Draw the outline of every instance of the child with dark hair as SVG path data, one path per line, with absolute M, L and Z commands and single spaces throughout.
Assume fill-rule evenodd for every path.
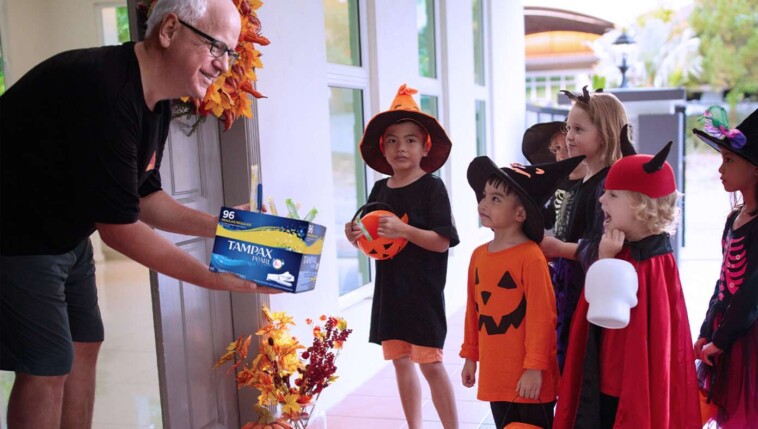
M 377 229 L 379 237 L 407 239 L 407 245 L 391 259 L 377 260 L 369 341 L 381 345 L 386 360 L 391 360 L 395 368 L 399 392 L 409 429 L 419 429 L 422 423 L 422 404 L 421 389 L 416 370 L 417 364 L 430 387 L 433 403 L 445 429 L 457 428 L 457 413 L 452 386 L 442 362 L 442 351 L 447 331 L 444 296 L 447 270 L 448 248 L 459 244 L 447 191 L 441 179 L 432 173 L 443 166 L 450 152 L 451 142 L 436 118 L 421 112 L 412 96 L 417 91 L 402 84 L 393 102 L 391 109 L 376 115 L 367 125 L 360 147 L 364 161 L 373 169 L 390 176 L 376 182 L 368 198 L 368 203 L 379 202 L 391 207 L 395 215 L 380 216 Z M 354 246 L 363 233 L 357 223 L 352 221 L 345 224 L 345 235 Z M 407 215 L 407 223 L 400 219 Z
M 474 158 L 468 169 L 468 180 L 477 197 L 479 217 L 483 226 L 495 232 L 493 240 L 474 249 L 469 266 L 468 289 L 464 337 L 460 354 L 465 360 L 462 376 L 463 386 L 472 387 L 476 381 L 477 362 L 479 366 L 478 399 L 490 402 L 493 415 L 498 429 L 511 422 L 520 422 L 550 429 L 559 374 L 556 356 L 555 323 L 556 316 L 555 299 L 546 260 L 537 243 L 543 238 L 544 222 L 541 214 L 545 203 L 553 194 L 558 183 L 576 167 L 583 157 L 578 157 L 551 164 L 499 169 L 488 157 Z
M 524 134 L 522 142 L 522 152 L 527 161 L 532 165 L 550 163 L 563 160 L 569 158 L 565 132 L 566 123 L 562 121 L 552 121 L 554 122 L 539 123 L 528 128 Z M 561 213 L 567 190 L 578 184 L 585 177 L 586 169 L 585 164 L 580 164 L 565 178 L 560 181 L 554 194 L 549 200 L 544 213 L 545 229 L 552 230 Z M 557 238 L 565 240 L 565 236 Z
M 758 109 L 733 130 L 729 128 L 724 110 L 719 107 L 710 107 L 705 114 L 705 131 L 693 130 L 696 136 L 721 153 L 722 161 L 719 171 L 724 190 L 741 194 L 742 203 L 736 206 L 728 216 L 722 238 L 723 260 L 720 277 L 717 281 L 699 336 L 694 346 L 695 356 L 699 359 L 698 378 L 705 399 L 717 406 L 717 414 L 712 417 L 721 429 L 745 429 L 758 427 L 758 134 Z

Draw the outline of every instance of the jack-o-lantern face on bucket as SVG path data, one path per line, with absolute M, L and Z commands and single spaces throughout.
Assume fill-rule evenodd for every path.
M 378 234 L 379 221 L 382 216 L 396 216 L 392 211 L 382 210 L 375 210 L 366 214 L 359 220 L 358 219 L 368 208 L 376 206 L 383 206 L 393 210 L 388 204 L 377 202 L 371 202 L 359 208 L 353 218 L 362 230 L 364 234 L 357 240 L 357 244 L 360 250 L 369 257 L 379 260 L 384 260 L 392 258 L 404 248 L 407 244 L 407 240 L 403 238 L 394 238 L 380 237 Z M 409 219 L 406 213 L 399 219 L 407 224 Z
M 394 238 L 380 237 L 377 231 L 380 217 L 385 216 L 394 216 L 394 213 L 384 210 L 377 210 L 369 213 L 362 217 L 360 222 L 372 238 L 372 240 L 368 240 L 365 236 L 361 236 L 357 242 L 359 248 L 369 257 L 379 260 L 391 259 L 407 245 L 407 240 L 403 238 Z M 408 223 L 408 217 L 406 213 L 400 218 L 404 223 Z

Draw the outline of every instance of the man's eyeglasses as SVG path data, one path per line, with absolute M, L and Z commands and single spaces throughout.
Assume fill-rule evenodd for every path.
M 234 64 L 239 57 L 239 54 L 234 49 L 230 49 L 224 42 L 219 41 L 191 25 L 179 19 L 180 23 L 192 31 L 205 39 L 210 43 L 210 52 L 214 57 L 218 58 L 222 57 L 226 53 L 228 56 L 229 65 Z

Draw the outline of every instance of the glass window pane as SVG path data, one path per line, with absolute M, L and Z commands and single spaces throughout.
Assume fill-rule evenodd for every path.
M 474 71 L 475 83 L 484 87 L 485 81 L 484 52 L 484 33 L 483 4 L 483 0 L 473 0 L 473 22 L 474 44 Z
M 481 100 L 475 100 L 476 124 L 476 140 L 477 156 L 487 155 L 486 126 L 486 103 Z
M 435 117 L 435 118 L 439 118 L 438 111 L 438 96 L 420 94 L 420 107 L 423 112 Z
M 130 36 L 128 16 L 128 11 L 126 6 L 108 6 L 100 9 L 102 29 L 103 45 L 118 45 L 130 40 Z
M 330 132 L 332 159 L 332 169 L 335 197 L 335 219 L 337 224 L 333 225 L 337 242 L 339 289 L 341 296 L 366 284 L 369 280 L 369 265 L 368 258 L 352 245 L 341 232 L 344 228 L 344 223 L 351 219 L 358 207 L 364 203 L 366 198 L 366 183 L 365 170 L 357 148 L 363 129 L 363 95 L 362 90 L 330 87 Z
M 439 118 L 438 97 L 431 95 L 420 94 L 420 105 L 421 111 L 435 117 L 435 118 Z M 440 169 L 432 173 L 433 174 L 439 177 L 442 170 Z
M 5 88 L 4 67 L 5 62 L 4 61 L 2 47 L 2 43 L 0 39 L 0 95 L 4 94 Z
M 419 59 L 419 74 L 424 77 L 437 78 L 436 61 L 435 21 L 434 0 L 417 0 L 417 20 Z
M 358 6 L 358 0 L 324 0 L 324 6 L 326 37 L 327 58 L 330 63 L 349 65 L 356 66 L 361 66 L 360 40 Z

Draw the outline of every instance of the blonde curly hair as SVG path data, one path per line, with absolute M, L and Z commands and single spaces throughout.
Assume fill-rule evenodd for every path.
M 676 191 L 666 196 L 658 198 L 652 198 L 639 192 L 629 191 L 631 195 L 632 201 L 631 207 L 634 212 L 634 217 L 642 223 L 650 234 L 659 234 L 665 232 L 670 235 L 674 235 L 680 218 L 680 208 L 676 205 L 681 193 Z

